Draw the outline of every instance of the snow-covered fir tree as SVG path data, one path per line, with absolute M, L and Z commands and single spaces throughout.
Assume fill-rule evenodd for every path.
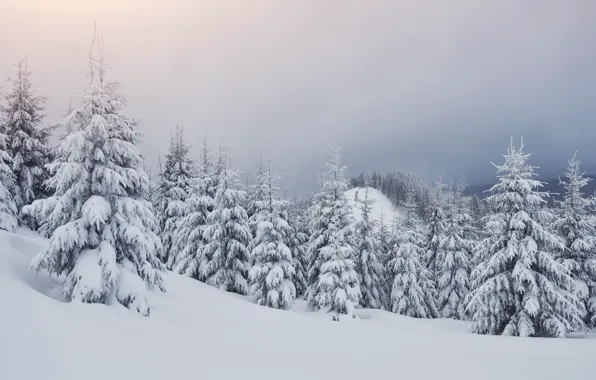
M 127 101 L 118 93 L 118 84 L 106 81 L 101 59 L 90 56 L 90 83 L 84 92 L 82 108 L 73 110 L 62 125 L 70 132 L 57 149 L 57 160 L 49 166 L 52 176 L 47 183 L 56 194 L 48 200 L 39 200 L 27 207 L 30 213 L 48 208 L 52 210 L 44 220 L 53 230 L 49 243 L 32 261 L 31 267 L 36 270 L 65 276 L 63 294 L 66 299 L 90 303 L 119 303 L 146 316 L 150 315 L 150 308 L 144 292 L 162 284 L 161 272 L 164 268 L 156 256 L 160 246 L 157 221 L 151 205 L 146 199 L 150 181 L 142 168 L 142 158 L 136 147 L 141 135 L 137 128 L 137 121 L 121 112 Z
M 228 156 L 225 148 L 221 146 L 218 162 L 216 169 L 218 173 L 216 194 L 215 194 L 213 211 L 208 215 L 203 235 L 206 243 L 203 249 L 203 262 L 200 268 L 200 279 L 208 284 L 227 291 L 245 295 L 249 293 L 247 278 L 249 269 L 249 254 L 248 245 L 251 239 L 251 235 L 246 211 L 243 206 L 246 201 L 246 191 L 242 190 L 238 181 L 238 173 L 228 167 Z
M 12 88 L 4 97 L 5 105 L 0 106 L 0 123 L 7 137 L 7 152 L 12 160 L 11 168 L 15 178 L 15 202 L 20 214 L 23 206 L 31 204 L 34 200 L 45 198 L 48 194 L 44 181 L 49 177 L 46 168 L 52 151 L 48 141 L 54 127 L 43 127 L 39 124 L 43 121 L 45 97 L 36 95 L 30 79 L 32 72 L 27 70 L 27 60 L 21 60 L 17 65 L 17 74 L 15 79 L 11 80 Z M 22 222 L 32 228 L 37 229 L 34 219 L 21 215 Z
M 289 221 L 291 232 L 287 240 L 287 244 L 292 254 L 293 261 L 292 261 L 295 271 L 294 283 L 296 290 L 296 297 L 303 297 L 308 287 L 308 279 L 307 275 L 308 265 L 307 255 L 308 249 L 308 243 L 310 232 L 308 229 L 308 222 L 306 218 L 304 205 L 299 203 L 296 199 L 289 205 Z
M 379 225 L 378 229 L 376 233 L 379 244 L 380 256 L 381 263 L 385 269 L 386 265 L 390 259 L 390 253 L 392 249 L 392 234 L 390 229 L 387 225 L 388 218 L 385 213 L 385 210 L 381 209 L 381 212 L 379 218 Z
M 18 225 L 18 210 L 14 198 L 14 194 L 16 185 L 11 168 L 12 161 L 9 155 L 6 151 L 6 145 L 7 137 L 0 131 L 0 230 L 14 232 Z
M 212 165 L 210 159 L 207 144 L 205 140 L 198 166 L 197 174 L 192 180 L 192 189 L 188 199 L 184 202 L 185 216 L 181 220 L 174 235 L 174 245 L 178 253 L 177 257 L 173 265 L 173 271 L 183 274 L 195 279 L 201 279 L 200 274 L 200 270 L 203 260 L 203 250 L 206 243 L 204 232 L 208 217 L 213 209 L 214 201 L 210 190 L 212 186 L 213 178 L 211 174 Z
M 253 177 L 248 179 L 247 194 L 246 208 L 249 219 L 249 223 L 253 232 L 253 236 L 258 224 L 256 214 L 259 212 L 257 202 L 261 201 L 266 197 L 265 192 L 266 183 L 264 183 L 266 167 L 265 161 L 262 153 L 259 158 L 259 163 L 253 175 Z
M 503 165 L 496 165 L 499 181 L 491 190 L 491 194 L 486 200 L 491 208 L 486 222 L 487 237 L 477 247 L 482 262 L 472 273 L 472 291 L 468 308 L 473 320 L 470 330 L 475 333 L 496 335 L 564 337 L 568 332 L 583 328 L 584 305 L 574 294 L 574 283 L 570 270 L 555 260 L 552 253 L 565 247 L 561 241 L 546 228 L 554 216 L 542 206 L 548 194 L 538 190 L 543 184 L 535 179 L 534 167 L 526 163 L 530 155 L 523 152 L 523 141 L 519 148 L 514 147 L 512 141 Z
M 396 313 L 417 318 L 436 318 L 438 314 L 436 303 L 437 296 L 434 283 L 431 277 L 431 273 L 423 262 L 426 257 L 425 242 L 424 234 L 420 230 L 422 223 L 417 214 L 416 205 L 414 201 L 414 192 L 413 188 L 408 188 L 406 198 L 403 207 L 405 213 L 396 229 L 395 243 L 392 254 L 392 258 L 389 262 L 386 269 L 387 274 L 391 280 L 390 309 Z
M 168 269 L 172 269 L 177 259 L 179 253 L 179 249 L 174 243 L 174 235 L 179 228 L 181 220 L 186 216 L 185 202 L 192 192 L 192 184 L 195 173 L 194 163 L 189 157 L 189 148 L 184 141 L 184 133 L 182 127 L 177 125 L 172 132 L 169 150 L 164 165 L 163 171 L 161 175 L 158 204 L 158 213 L 160 221 L 161 233 L 162 249 L 160 257 Z
M 313 195 L 309 208 L 305 211 L 309 222 L 306 228 L 310 231 L 307 252 L 307 273 L 308 287 L 304 298 L 309 301 L 309 294 L 318 278 L 320 274 L 320 269 L 321 263 L 319 259 L 319 251 L 328 242 L 328 237 L 324 235 L 326 230 L 325 227 L 329 221 L 323 218 L 323 212 L 325 205 L 325 200 L 326 194 L 322 191 L 323 177 L 323 173 L 320 173 L 320 177 L 321 191 Z
M 447 185 L 442 182 L 442 179 L 438 179 L 435 184 L 435 188 L 431 198 L 431 203 L 428 210 L 429 216 L 429 222 L 427 227 L 426 248 L 426 265 L 429 269 L 434 279 L 437 275 L 438 259 L 438 250 L 441 243 L 445 237 L 445 223 L 446 215 L 445 208 L 447 207 L 445 203 L 445 192 Z
M 457 187 L 448 193 L 447 202 L 446 217 L 444 221 L 444 237 L 441 241 L 437 250 L 436 285 L 438 296 L 437 302 L 440 315 L 445 318 L 451 318 L 463 320 L 467 318 L 465 300 L 469 293 L 469 266 L 471 254 L 474 248 L 474 241 L 468 240 L 465 232 L 473 222 L 463 196 L 465 185 L 461 180 Z
M 477 221 L 481 220 L 485 213 L 485 208 L 480 197 L 475 194 L 470 197 L 469 198 L 469 205 L 470 213 L 474 220 Z
M 355 250 L 350 243 L 350 236 L 352 221 L 351 208 L 346 197 L 347 183 L 344 177 L 345 166 L 340 165 L 341 157 L 339 149 L 333 149 L 331 153 L 331 160 L 326 163 L 326 170 L 323 176 L 321 192 L 315 197 L 314 204 L 312 226 L 313 233 L 309 242 L 309 288 L 307 292 L 307 300 L 310 307 L 315 310 L 322 310 L 333 313 L 336 321 L 342 313 L 353 317 L 355 308 L 359 306 L 361 295 L 358 275 L 354 269 Z
M 555 221 L 554 226 L 559 236 L 563 239 L 565 248 L 559 251 L 558 257 L 571 272 L 576 282 L 576 294 L 585 305 L 587 312 L 585 319 L 586 324 L 593 326 L 596 322 L 596 221 L 590 213 L 590 209 L 594 204 L 594 198 L 587 198 L 581 190 L 591 181 L 580 170 L 580 164 L 575 155 L 569 160 L 565 178 L 559 182 L 565 189 L 564 197 L 560 204 L 560 217 Z
M 263 184 L 262 199 L 256 198 L 255 203 L 256 234 L 251 244 L 254 263 L 249 273 L 249 277 L 251 285 L 251 292 L 255 297 L 257 304 L 280 309 L 290 309 L 296 296 L 295 279 L 295 270 L 291 251 L 285 242 L 289 239 L 293 231 L 288 223 L 288 202 L 277 198 L 278 187 L 277 182 L 280 177 L 272 171 L 271 159 L 263 168 L 263 173 L 260 179 Z
M 226 147 L 222 144 L 220 144 L 218 154 L 218 158 L 211 172 L 211 182 L 210 186 L 208 190 L 209 195 L 214 199 L 218 190 L 219 184 L 219 178 L 223 171 L 227 170 L 230 166 L 228 155 L 226 152 Z M 245 200 L 241 207 L 245 208 L 248 202 L 248 195 L 245 190 Z
M 361 306 L 365 308 L 384 309 L 388 303 L 387 295 L 385 289 L 385 277 L 384 268 L 380 256 L 384 255 L 381 250 L 382 246 L 375 232 L 377 225 L 371 215 L 371 208 L 374 203 L 374 199 L 369 198 L 369 187 L 366 187 L 363 192 L 363 198 L 358 200 L 361 213 L 361 220 L 355 225 L 356 239 L 356 270 L 360 277 L 361 302 Z
M 246 182 L 247 194 L 245 205 L 248 217 L 248 221 L 252 238 L 248 247 L 251 253 L 254 247 L 253 243 L 256 242 L 255 238 L 257 234 L 258 225 L 260 220 L 259 212 L 260 210 L 259 202 L 263 202 L 267 197 L 267 184 L 265 183 L 266 171 L 266 165 L 262 153 L 259 158 L 259 163 L 257 169 L 256 169 L 252 178 L 248 178 Z M 250 255 L 251 266 L 253 263 L 254 256 Z

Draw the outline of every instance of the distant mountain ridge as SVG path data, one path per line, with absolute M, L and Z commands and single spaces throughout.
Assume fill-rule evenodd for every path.
M 542 189 L 542 191 L 546 191 L 552 194 L 551 200 L 557 200 L 561 199 L 564 193 L 564 188 L 559 183 L 559 178 L 551 178 L 549 179 L 540 179 L 541 181 L 546 183 Z M 488 194 L 484 192 L 490 188 L 495 184 L 485 184 L 481 185 L 468 185 L 464 194 L 471 196 L 476 195 L 482 198 Z M 582 189 L 584 194 L 589 196 L 596 194 L 596 174 L 584 175 L 592 180 Z

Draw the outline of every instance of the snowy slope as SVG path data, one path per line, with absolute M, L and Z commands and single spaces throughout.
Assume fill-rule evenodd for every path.
M 303 312 L 288 312 L 269 309 L 252 304 L 245 298 L 224 293 L 195 281 L 172 274 L 166 276 L 167 294 L 151 294 L 153 316 L 145 319 L 120 306 L 88 305 L 58 302 L 60 287 L 56 281 L 28 272 L 29 261 L 46 241 L 30 233 L 26 236 L 0 232 L 0 379 L 19 380 L 165 379 L 282 379 L 286 380 L 341 379 L 468 379 L 573 380 L 594 379 L 596 371 L 596 339 L 529 339 L 481 336 L 465 333 L 466 323 L 443 320 L 416 320 L 381 311 L 361 310 L 362 320 L 334 322 L 328 316 Z
M 384 224 L 391 230 L 394 217 L 396 212 L 400 215 L 398 209 L 394 208 L 390 200 L 378 190 L 373 188 L 369 188 L 369 199 L 373 199 L 374 203 L 371 208 L 371 216 L 375 221 L 380 222 L 381 216 L 384 213 Z M 356 193 L 359 199 L 364 199 L 366 188 L 353 188 L 345 192 L 345 194 L 349 202 L 353 207 L 353 215 L 356 220 L 357 221 L 361 220 L 361 216 L 360 203 L 356 203 Z

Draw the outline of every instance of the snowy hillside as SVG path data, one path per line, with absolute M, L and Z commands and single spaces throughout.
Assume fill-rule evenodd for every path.
M 382 193 L 378 190 L 373 188 L 368 188 L 369 192 L 368 195 L 369 199 L 375 200 L 371 208 L 372 210 L 371 214 L 373 220 L 380 222 L 382 213 L 384 215 L 384 222 L 387 227 L 391 229 L 395 213 L 400 211 L 394 208 L 390 200 Z M 361 221 L 361 216 L 360 203 L 356 203 L 356 194 L 359 199 L 364 199 L 366 188 L 353 188 L 345 192 L 347 198 L 350 204 L 353 208 L 353 214 L 356 221 Z
M 10 234 L 0 231 L 0 361 L 0 379 L 21 380 L 162 379 L 327 379 L 381 379 L 389 377 L 408 379 L 524 379 L 563 379 L 572 380 L 593 379 L 596 371 L 596 339 L 529 339 L 474 335 L 465 332 L 466 323 L 443 320 L 416 320 L 381 311 L 359 310 L 361 320 L 334 322 L 327 316 L 300 311 L 288 312 L 257 306 L 245 298 L 224 293 L 198 282 L 173 274 L 166 275 L 167 294 L 151 294 L 152 316 L 147 319 L 122 307 L 61 302 L 56 281 L 28 272 L 30 259 L 47 242 L 31 233 Z

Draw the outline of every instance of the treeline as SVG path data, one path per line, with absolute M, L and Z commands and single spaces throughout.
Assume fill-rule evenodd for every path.
M 206 140 L 198 160 L 192 160 L 181 128 L 174 128 L 167 156 L 156 181 L 151 181 L 143 168 L 144 161 L 137 148 L 141 137 L 136 120 L 122 112 L 127 104 L 116 82 L 108 81 L 100 46 L 95 45 L 101 54 L 89 57 L 88 82 L 81 96 L 80 105 L 70 110 L 59 125 L 63 134 L 57 147 L 48 146 L 49 136 L 53 129 L 41 127 L 44 99 L 35 95 L 25 66 L 21 64 L 11 92 L 4 96 L 0 129 L 0 228 L 13 232 L 21 224 L 49 237 L 49 243 L 30 263 L 35 271 L 64 276 L 63 298 L 90 303 L 119 303 L 148 317 L 151 311 L 146 292 L 152 290 L 166 291 L 162 275 L 167 269 L 223 290 L 253 297 L 260 306 L 289 310 L 297 298 L 304 298 L 311 310 L 329 312 L 334 320 L 355 317 L 357 308 L 377 308 L 417 318 L 453 318 L 471 321 L 471 331 L 483 334 L 562 337 L 594 325 L 596 312 L 596 223 L 593 198 L 582 193 L 589 180 L 582 175 L 577 158 L 570 159 L 564 179 L 565 195 L 555 208 L 546 207 L 547 196 L 528 162 L 530 155 L 511 143 L 504 163 L 496 168 L 498 181 L 486 199 L 464 197 L 464 182 L 428 187 L 414 176 L 399 173 L 356 177 L 350 184 L 362 187 L 354 210 L 345 195 L 349 187 L 339 149 L 333 148 L 322 172 L 319 190 L 311 200 L 289 202 L 279 195 L 279 178 L 270 159 L 263 157 L 247 185 L 242 184 L 237 171 L 230 164 L 230 151 L 221 145 L 213 161 Z M 372 214 L 368 187 L 377 187 L 399 207 L 390 224 L 377 222 Z
M 388 198 L 395 207 L 401 207 L 406 201 L 408 188 L 411 187 L 414 194 L 414 200 L 418 216 L 427 222 L 430 217 L 433 193 L 434 190 L 426 184 L 427 183 L 412 173 L 404 173 L 399 171 L 395 171 L 391 173 L 382 174 L 375 172 L 368 174 L 363 172 L 349 178 L 349 184 L 350 188 L 356 188 L 369 186 L 378 190 Z M 466 196 L 461 200 L 467 203 L 474 218 L 478 220 L 483 217 L 486 212 L 486 208 L 481 200 L 486 194 L 481 192 L 482 197 L 475 193 L 471 194 L 467 191 L 468 187 L 463 182 L 447 184 L 443 183 L 442 179 L 438 179 L 435 184 L 436 187 L 441 188 L 463 186 L 462 195 Z M 485 190 L 491 189 L 489 185 Z

